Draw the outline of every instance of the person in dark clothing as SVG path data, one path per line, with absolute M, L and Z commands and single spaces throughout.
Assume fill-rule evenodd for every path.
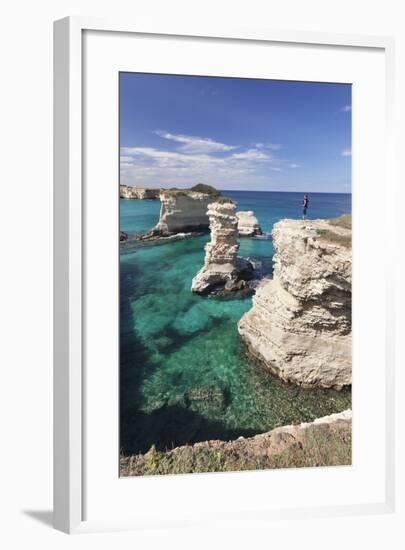
M 309 199 L 307 194 L 304 194 L 303 205 L 303 220 L 306 220 L 307 218 L 307 212 Z

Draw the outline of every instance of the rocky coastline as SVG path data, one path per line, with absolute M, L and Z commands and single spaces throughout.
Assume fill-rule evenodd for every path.
M 161 205 L 158 223 L 150 230 L 146 233 L 142 235 L 137 235 L 135 238 L 139 240 L 151 240 L 151 241 L 173 236 L 177 234 L 206 232 L 209 227 L 209 222 L 207 211 L 209 205 L 221 196 L 220 192 L 210 186 L 203 184 L 198 184 L 189 189 L 164 189 L 160 190 L 159 198 Z
M 351 229 L 340 226 L 339 222 L 320 220 L 305 222 L 294 220 L 282 220 L 273 227 L 273 241 L 276 252 L 274 259 L 274 278 L 262 281 L 253 299 L 253 307 L 241 319 L 238 324 L 239 333 L 247 346 L 249 353 L 282 380 L 306 387 L 320 387 L 340 389 L 351 384 L 351 276 L 352 270 Z
M 222 198 L 208 205 L 207 213 L 211 235 L 211 241 L 205 245 L 205 258 L 204 265 L 193 279 L 191 288 L 192 292 L 199 294 L 207 294 L 220 291 L 227 292 L 243 291 L 248 288 L 247 281 L 254 279 L 254 267 L 248 260 L 237 256 L 239 245 L 237 240 L 238 234 L 238 219 L 235 212 L 236 206 L 234 202 L 226 198 Z
M 213 195 L 191 191 L 165 191 L 160 194 L 161 207 L 159 221 L 155 227 L 151 229 L 147 236 L 167 236 L 181 232 L 204 231 L 208 230 L 209 222 L 207 214 L 207 208 L 215 199 Z
M 315 467 L 351 464 L 351 438 L 352 416 L 351 409 L 342 412 L 319 418 L 311 422 L 278 427 L 268 432 L 247 438 L 241 437 L 233 441 L 211 440 L 175 448 L 171 450 L 157 451 L 154 446 L 145 454 L 122 456 L 120 460 L 120 470 L 122 476 L 156 475 L 180 473 L 186 473 L 255 470 L 260 469 L 303 467 Z
M 120 185 L 120 198 L 134 200 L 158 200 L 162 189 L 158 188 L 144 188 L 122 185 Z
M 258 221 L 253 211 L 240 211 L 236 213 L 238 220 L 238 233 L 240 237 L 250 237 L 259 236 L 263 234 L 262 230 Z
M 123 233 L 120 237 L 122 250 L 130 252 L 138 246 L 157 245 L 201 235 L 210 230 L 210 241 L 206 244 L 204 264 L 192 280 L 191 292 L 204 296 L 212 295 L 233 299 L 254 294 L 252 308 L 240 318 L 237 328 L 249 357 L 285 382 L 306 388 L 330 388 L 338 390 L 351 385 L 351 286 L 352 278 L 351 226 L 346 219 L 305 221 L 286 219 L 275 224 L 272 233 L 275 254 L 273 260 L 274 269 L 272 278 L 259 279 L 263 277 L 252 261 L 238 256 L 240 237 L 264 238 L 260 225 L 253 211 L 236 211 L 235 203 L 212 188 L 201 184 L 192 188 L 159 190 L 161 205 L 159 222 L 144 235 L 129 236 Z M 351 464 L 351 409 L 306 423 L 278 427 L 268 432 L 251 437 L 240 437 L 232 441 L 210 440 L 159 451 L 153 446 L 147 453 L 120 457 L 121 476 L 219 471 L 229 471 L 308 466 Z M 176 405 L 204 416 L 207 411 L 221 412 L 226 406 L 227 392 L 209 386 L 189 390 Z

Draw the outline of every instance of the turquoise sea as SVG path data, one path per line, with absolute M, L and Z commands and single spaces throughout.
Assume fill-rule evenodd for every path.
M 209 234 L 158 246 L 146 246 L 120 255 L 120 445 L 122 454 L 145 452 L 154 444 L 158 450 L 209 439 L 234 439 L 241 435 L 247 436 L 267 431 L 279 425 L 308 421 L 350 407 L 351 389 L 341 391 L 299 388 L 283 383 L 248 358 L 237 331 L 237 322 L 251 306 L 251 298 L 226 300 L 216 297 L 208 298 L 193 295 L 190 290 L 192 278 L 203 265 L 205 244 L 209 239 Z M 302 193 L 223 191 L 236 201 L 238 210 L 254 210 L 264 232 L 270 232 L 274 223 L 282 218 L 301 218 Z M 130 234 L 143 233 L 155 225 L 159 217 L 160 201 L 120 200 L 120 229 Z M 311 193 L 309 199 L 308 218 L 328 218 L 351 212 L 351 194 Z M 273 249 L 272 240 L 242 239 L 239 254 L 261 262 L 263 273 L 271 276 Z

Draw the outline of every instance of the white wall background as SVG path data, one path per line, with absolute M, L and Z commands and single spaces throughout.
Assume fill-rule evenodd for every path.
M 399 530 L 393 518 L 379 517 L 323 520 L 320 524 L 310 520 L 296 522 L 238 526 L 196 531 L 181 530 L 77 536 L 70 537 L 54 531 L 45 523 L 51 522 L 52 474 L 52 179 L 52 20 L 69 15 L 117 16 L 143 22 L 199 21 L 201 25 L 248 26 L 369 34 L 394 35 L 397 41 L 397 98 L 398 160 L 404 156 L 405 88 L 405 26 L 401 0 L 247 0 L 206 0 L 202 1 L 182 0 L 79 0 L 16 0 L 2 5 L 0 39 L 2 83 L 0 87 L 1 171 L 0 223 L 1 227 L 0 277 L 1 345 L 0 377 L 1 436 L 0 467 L 0 543 L 3 548 L 85 548 L 93 544 L 102 549 L 114 546 L 148 548 L 262 548 L 278 545 L 288 548 L 327 548 L 331 550 L 352 547 L 397 549 L 404 547 L 404 530 Z M 398 222 L 398 282 L 404 279 L 404 232 Z M 402 219 L 405 207 L 404 168 L 398 163 L 399 200 L 397 217 Z M 398 366 L 405 365 L 403 347 L 404 313 L 398 312 Z M 405 306 L 403 289 L 398 285 L 398 306 Z M 378 440 L 378 434 L 373 434 L 370 418 L 370 436 Z M 400 374 L 396 384 L 403 384 L 405 377 Z M 378 231 L 378 208 L 375 225 Z

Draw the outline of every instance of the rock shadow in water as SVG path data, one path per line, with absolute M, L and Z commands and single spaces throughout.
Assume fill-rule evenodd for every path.
M 250 430 L 230 429 L 220 422 L 209 420 L 199 413 L 180 405 L 164 405 L 159 409 L 147 414 L 135 409 L 128 411 L 125 421 L 126 429 L 122 432 L 121 445 L 121 453 L 125 455 L 129 454 L 146 453 L 153 444 L 157 450 L 166 450 L 179 446 L 213 439 L 232 440 L 240 436 L 250 437 L 257 432 Z
M 133 312 L 130 301 L 132 281 L 136 280 L 137 274 L 135 266 L 131 266 L 131 279 L 126 272 L 121 273 L 121 286 L 126 285 L 125 292 L 121 292 L 120 313 L 121 329 L 120 346 L 120 451 L 123 455 L 147 452 L 153 444 L 159 450 L 170 449 L 177 446 L 212 439 L 232 440 L 238 437 L 254 435 L 255 430 L 228 429 L 222 422 L 210 420 L 198 411 L 199 404 L 190 400 L 186 393 L 174 404 L 169 404 L 165 401 L 154 411 L 147 413 L 141 410 L 144 400 L 140 390 L 146 368 L 150 377 L 152 369 L 160 368 L 150 363 L 149 358 L 150 352 L 141 341 L 133 329 Z M 191 336 L 181 336 L 172 329 L 165 336 L 173 342 L 168 345 L 172 350 L 184 344 Z M 228 405 L 230 399 L 227 388 L 221 388 L 224 395 L 224 408 Z M 220 325 L 220 320 L 212 319 L 211 329 L 213 325 Z M 205 332 L 204 328 L 196 333 Z

